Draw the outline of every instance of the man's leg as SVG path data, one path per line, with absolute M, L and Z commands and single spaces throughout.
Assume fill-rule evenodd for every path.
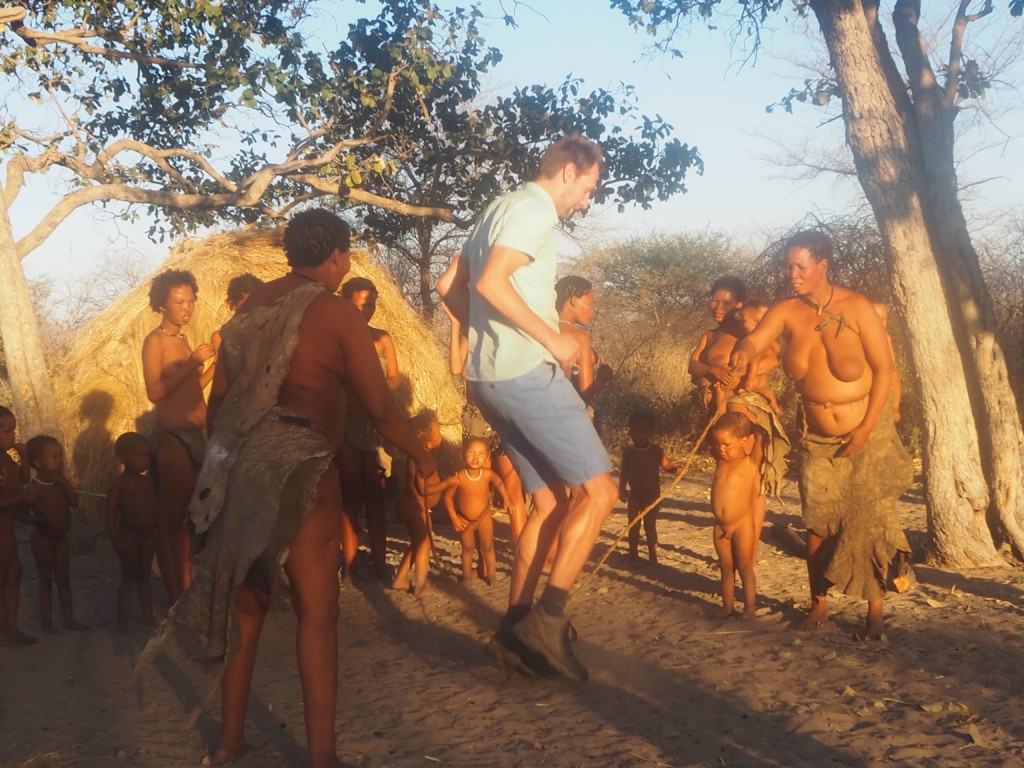
M 600 533 L 603 524 L 618 498 L 618 488 L 609 474 L 603 473 L 583 483 L 583 493 L 575 494 L 569 502 L 568 510 L 559 529 L 560 537 L 547 587 L 568 590 L 572 587 L 582 570 Z
M 358 518 L 364 499 L 362 481 L 362 455 L 342 440 L 335 463 L 337 467 L 343 492 L 341 531 L 341 546 L 343 554 L 343 573 L 345 581 L 355 585 L 358 581 L 356 564 L 359 540 L 358 535 Z
M 386 559 L 387 547 L 385 495 L 385 481 L 384 470 L 379 466 L 377 453 L 362 452 L 362 462 L 364 501 L 367 531 L 375 576 L 380 580 L 386 582 L 390 581 L 392 575 Z
M 310 766 L 314 768 L 337 765 L 335 734 L 338 663 L 337 653 L 338 587 L 337 576 L 341 530 L 341 490 L 337 474 L 330 466 L 319 481 L 315 500 L 290 548 L 285 568 L 292 586 L 293 601 L 298 620 L 296 651 L 302 685 Z
M 248 750 L 244 732 L 245 718 L 260 635 L 270 601 L 269 595 L 243 583 L 236 588 L 234 602 L 240 637 L 240 644 L 225 666 L 222 678 L 222 732 L 217 746 L 211 758 L 213 765 L 224 765 L 238 758 Z
M 533 510 L 520 533 L 516 547 L 510 583 L 509 607 L 523 606 L 522 615 L 526 613 L 532 603 L 535 590 L 540 577 L 544 559 L 566 514 L 569 501 L 562 486 L 541 488 L 533 494 Z M 545 554 L 538 559 L 537 552 Z
M 531 650 L 540 655 L 559 675 L 581 683 L 589 677 L 586 669 L 576 658 L 569 645 L 565 607 L 569 592 L 582 570 L 596 541 L 603 523 L 618 497 L 618 488 L 606 472 L 584 482 L 582 491 L 573 495 L 558 531 L 559 539 L 551 572 L 539 602 L 512 630 L 516 638 Z M 536 558 L 531 571 L 536 570 L 542 558 Z

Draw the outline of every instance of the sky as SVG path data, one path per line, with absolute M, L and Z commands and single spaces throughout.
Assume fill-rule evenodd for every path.
M 748 61 L 746 42 L 734 41 L 727 21 L 716 31 L 697 24 L 674 41 L 685 52 L 682 60 L 650 55 L 651 37 L 631 30 L 625 18 L 602 0 L 561 0 L 516 8 L 517 29 L 507 28 L 496 15 L 482 23 L 482 36 L 505 54 L 486 87 L 497 94 L 533 82 L 557 85 L 570 73 L 583 78 L 586 87 L 614 89 L 624 82 L 636 87 L 641 112 L 660 115 L 674 127 L 677 138 L 699 149 L 705 164 L 704 175 L 687 175 L 688 192 L 645 211 L 635 207 L 617 214 L 614 203 L 594 208 L 583 223 L 584 242 L 589 231 L 595 242 L 660 232 L 705 231 L 726 232 L 736 244 L 756 250 L 811 212 L 824 216 L 852 211 L 863 202 L 856 182 L 829 176 L 811 181 L 790 179 L 772 158 L 806 145 L 842 150 L 842 124 L 828 111 L 801 105 L 792 114 L 764 109 L 810 77 L 800 64 L 815 61 L 821 41 L 798 30 L 802 22 L 780 17 L 765 31 L 756 61 Z M 962 114 L 957 122 L 980 124 L 958 140 L 961 181 L 974 182 L 967 203 L 969 213 L 987 221 L 1024 204 L 1024 98 L 1020 90 L 1001 86 L 983 104 L 987 113 L 1000 115 L 994 122 L 976 111 Z M 70 280 L 95 268 L 104 253 L 128 254 L 157 264 L 168 252 L 168 244 L 151 244 L 146 237 L 147 221 L 134 226 L 119 225 L 95 209 L 80 210 L 24 262 L 28 276 Z M 30 199 L 11 211 L 17 234 L 24 234 L 17 212 L 53 206 L 53 181 L 36 182 Z M 976 30 L 976 39 L 994 48 L 1009 24 L 1023 25 L 1000 10 L 987 29 Z M 1024 84 L 1024 64 L 1018 63 L 1003 79 Z M 372 2 L 348 6 L 354 14 L 372 13 Z M 483 0 L 484 13 L 498 14 L 498 0 Z M 949 44 L 938 36 L 937 51 Z

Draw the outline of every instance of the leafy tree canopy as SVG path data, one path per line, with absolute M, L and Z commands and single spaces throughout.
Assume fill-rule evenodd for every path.
M 696 149 L 679 142 L 663 119 L 640 115 L 633 89 L 587 91 L 571 76 L 557 86 L 522 86 L 511 95 L 483 104 L 481 80 L 502 58 L 481 39 L 478 7 L 446 9 L 424 0 L 382 0 L 377 16 L 355 20 L 341 40 L 328 48 L 319 43 L 331 6 L 296 0 L 172 0 L 83 3 L 72 0 L 51 0 L 0 7 L 0 42 L 9 97 L 0 109 L 0 151 L 9 158 L 5 198 L 9 208 L 30 173 L 56 166 L 69 170 L 75 188 L 18 245 L 19 258 L 31 251 L 75 208 L 92 202 L 142 204 L 155 222 L 150 235 L 164 237 L 227 218 L 242 222 L 285 215 L 291 208 L 316 198 L 340 196 L 347 204 L 365 204 L 378 210 L 370 224 L 395 232 L 400 217 L 415 216 L 464 223 L 483 201 L 532 173 L 539 149 L 556 135 L 575 129 L 603 143 L 610 173 L 595 198 L 645 206 L 685 190 L 682 179 L 689 168 L 702 169 Z M 28 111 L 24 97 L 38 104 Z

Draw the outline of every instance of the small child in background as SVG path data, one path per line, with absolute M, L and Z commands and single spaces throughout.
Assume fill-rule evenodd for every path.
M 639 525 L 632 525 L 640 513 L 654 502 L 661 494 L 659 471 L 678 472 L 677 468 L 669 462 L 660 446 L 652 442 L 654 427 L 654 416 L 648 412 L 635 412 L 629 416 L 627 426 L 632 445 L 624 448 L 620 468 L 619 499 L 627 505 L 627 515 L 631 526 L 628 536 L 630 561 L 638 562 L 639 534 Z M 658 539 L 656 527 L 660 504 L 647 512 L 642 521 L 649 554 L 649 562 L 655 565 L 658 561 Z
M 112 482 L 106 496 L 106 525 L 112 544 L 121 564 L 121 576 L 117 596 L 117 630 L 125 630 L 132 591 L 137 592 L 144 620 L 149 625 L 155 625 L 152 592 L 150 581 L 152 562 L 155 554 L 158 505 L 156 486 L 149 474 L 151 448 L 148 440 L 140 433 L 126 432 L 115 441 L 114 450 L 124 470 Z
M 754 570 L 754 560 L 757 542 L 754 508 L 760 493 L 761 482 L 759 469 L 750 455 L 754 447 L 754 425 L 747 416 L 739 412 L 727 412 L 718 418 L 711 429 L 709 439 L 713 454 L 717 463 L 711 490 L 711 505 L 714 518 L 714 544 L 719 560 L 723 606 L 718 618 L 729 618 L 734 612 L 735 588 L 735 570 L 739 570 L 744 592 L 744 619 L 756 618 L 756 582 Z
M 25 506 L 24 487 L 30 480 L 29 463 L 27 457 L 27 447 L 16 439 L 16 417 L 7 407 L 0 406 L 0 647 L 22 647 L 36 643 L 36 638 L 20 630 L 17 622 L 20 599 L 20 587 L 23 571 L 19 556 L 15 532 L 16 523 L 32 521 Z M 9 453 L 15 450 L 20 460 L 16 462 Z
M 739 385 L 740 390 L 759 393 L 765 397 L 776 414 L 781 416 L 782 412 L 773 389 L 770 385 L 769 374 L 779 366 L 781 346 L 777 340 L 751 361 Z M 743 328 L 747 334 L 752 332 L 769 309 L 769 303 L 756 299 L 748 302 L 739 310 Z
M 78 495 L 64 474 L 64 459 L 61 444 L 53 436 L 41 435 L 30 439 L 27 444 L 28 461 L 37 474 L 26 489 L 26 502 L 33 512 L 32 522 L 36 526 L 31 535 L 30 542 L 38 573 L 41 620 L 44 631 L 51 633 L 55 631 L 52 618 L 52 589 L 55 580 L 63 616 L 64 628 L 70 630 L 87 630 L 87 626 L 76 621 L 73 616 L 69 568 L 70 560 L 69 535 L 72 521 L 71 510 L 79 505 Z
M 488 440 L 478 437 L 471 437 L 466 440 L 463 454 L 465 468 L 443 481 L 440 487 L 444 492 L 444 499 L 451 523 L 460 536 L 463 579 L 467 584 L 478 577 L 473 562 L 475 553 L 479 548 L 481 575 L 488 584 L 492 584 L 496 574 L 496 566 L 491 509 L 491 487 L 495 488 L 501 496 L 505 510 L 510 511 L 511 501 L 499 476 L 487 466 L 491 454 Z
M 412 587 L 415 597 L 420 598 L 429 596 L 432 592 L 427 582 L 431 551 L 431 520 L 429 510 L 440 500 L 440 478 L 436 472 L 426 480 L 426 488 L 421 487 L 417 477 L 417 465 L 410 458 L 407 468 L 407 483 L 395 504 L 396 517 L 407 527 L 410 538 L 410 546 L 403 558 L 392 583 L 392 589 L 407 591 Z M 410 419 L 409 424 L 428 451 L 435 449 L 441 444 L 440 424 L 434 411 L 425 408 Z M 409 575 L 414 566 L 415 572 L 414 582 L 410 584 Z

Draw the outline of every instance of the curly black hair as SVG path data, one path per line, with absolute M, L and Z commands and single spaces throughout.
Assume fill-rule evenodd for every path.
M 284 247 L 289 265 L 293 267 L 316 267 L 326 262 L 336 248 L 346 252 L 350 249 L 351 231 L 348 225 L 334 213 L 323 209 L 310 209 L 299 213 L 292 217 L 286 228 L 284 235 Z
M 181 286 L 189 286 L 196 296 L 200 290 L 193 274 L 187 270 L 180 270 L 168 269 L 156 276 L 151 283 L 149 293 L 149 302 L 153 311 L 160 312 L 167 300 L 172 289 Z

